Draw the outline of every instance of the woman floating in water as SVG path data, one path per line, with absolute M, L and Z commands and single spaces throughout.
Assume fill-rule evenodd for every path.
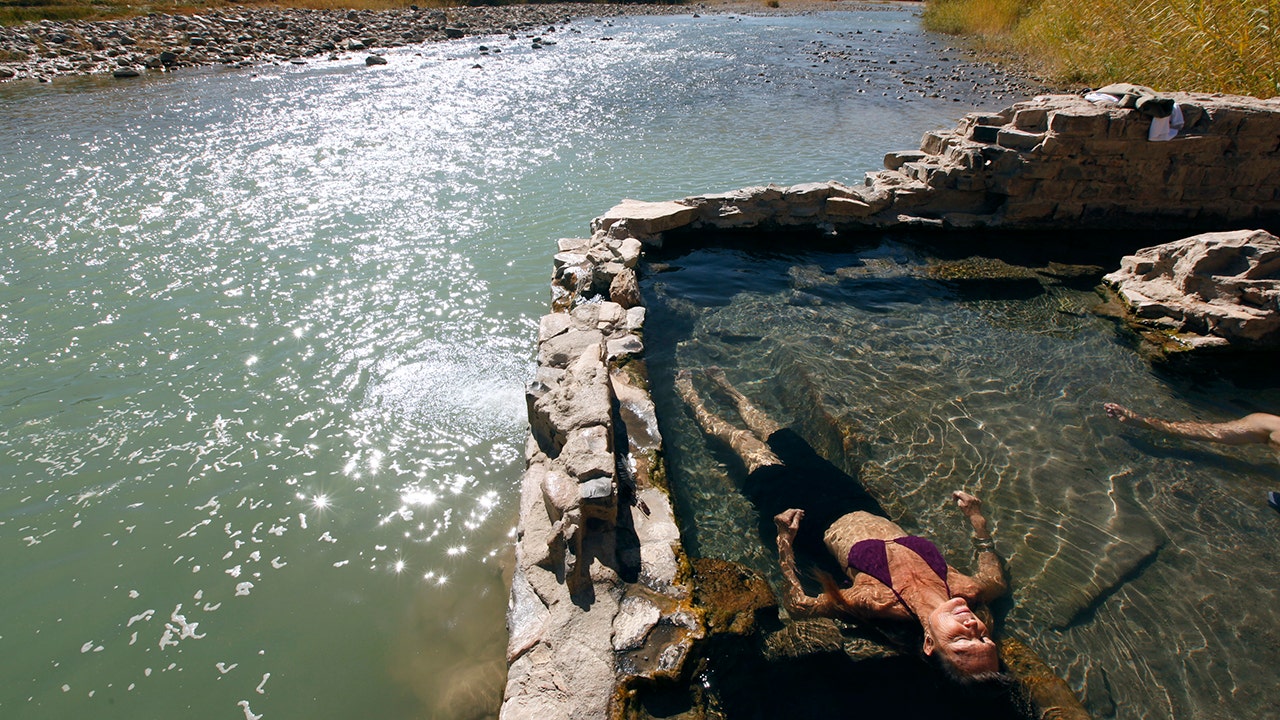
M 773 517 L 782 570 L 787 583 L 783 604 L 793 617 L 830 616 L 918 621 L 924 633 L 923 654 L 936 660 L 950 676 L 965 683 L 999 677 L 1000 655 L 985 623 L 971 610 L 970 602 L 986 603 L 1006 592 L 1006 582 L 979 499 L 959 490 L 951 495 L 974 530 L 973 543 L 978 555 L 979 572 L 972 578 L 950 567 L 932 541 L 908 534 L 886 517 L 882 508 L 856 480 L 821 458 L 799 435 L 778 425 L 725 380 L 722 370 L 712 368 L 706 374 L 730 396 L 749 430 L 739 429 L 709 411 L 694 389 L 690 371 L 678 373 L 676 387 L 704 431 L 728 444 L 745 464 L 749 473 L 743 490 L 756 506 L 763 524 Z M 808 596 L 800 584 L 796 567 L 796 547 L 816 558 L 829 552 L 853 581 L 852 587 L 840 589 L 831 582 L 822 596 Z
M 1115 403 L 1105 403 L 1103 407 L 1106 415 L 1120 422 L 1165 433 L 1180 438 L 1220 443 L 1235 446 L 1254 444 L 1268 444 L 1272 450 L 1280 452 L 1280 416 L 1263 413 L 1253 413 L 1236 420 L 1219 423 L 1207 423 L 1195 421 L 1169 421 L 1142 416 L 1127 408 Z M 1268 495 L 1268 505 L 1280 512 L 1280 492 L 1270 491 Z

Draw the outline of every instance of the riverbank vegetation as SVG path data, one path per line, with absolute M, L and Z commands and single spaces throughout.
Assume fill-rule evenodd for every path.
M 1057 84 L 1097 87 L 1112 82 L 1132 82 L 1165 91 L 1225 92 L 1267 98 L 1280 95 L 1280 0 L 930 0 L 923 13 L 926 29 L 967 36 L 986 51 L 1015 54 Z

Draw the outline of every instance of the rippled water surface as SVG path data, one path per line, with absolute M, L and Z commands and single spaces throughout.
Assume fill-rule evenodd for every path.
M 866 238 L 848 252 L 783 255 L 710 248 L 679 257 L 645 282 L 650 304 L 648 347 L 664 349 L 653 358 L 659 388 L 668 387 L 660 408 L 694 553 L 742 561 L 779 580 L 772 543 L 758 540 L 754 508 L 739 491 L 740 467 L 706 441 L 667 385 L 674 370 L 687 367 L 715 413 L 736 421 L 733 409 L 698 369 L 718 365 L 747 396 L 865 484 L 908 531 L 931 536 L 959 569 L 972 568 L 967 527 L 946 496 L 961 487 L 982 497 L 1011 576 L 1012 598 L 995 606 L 1004 632 L 1022 639 L 1071 682 L 1096 717 L 1139 718 L 1274 717 L 1280 710 L 1274 691 L 1279 652 L 1280 518 L 1265 504 L 1265 491 L 1280 487 L 1277 458 L 1265 448 L 1227 448 L 1176 440 L 1121 426 L 1105 417 L 1100 404 L 1114 400 L 1155 416 L 1219 421 L 1280 407 L 1280 387 L 1261 368 L 1261 388 L 1199 373 L 1155 373 L 1113 323 L 1093 314 L 1095 274 L 1074 275 L 1045 261 L 1072 261 L 1064 248 L 1037 259 L 1013 259 L 1042 273 L 994 283 L 937 280 L 955 270 L 926 249 L 891 239 Z
M 480 717 L 494 714 L 504 678 L 504 588 L 524 440 L 523 384 L 530 374 L 535 321 L 546 309 L 554 240 L 587 232 L 587 222 L 622 198 L 665 199 L 762 183 L 861 178 L 887 150 L 915 148 L 923 131 L 946 126 L 992 96 L 928 97 L 903 83 L 903 74 L 944 63 L 945 43 L 919 35 L 910 12 L 893 9 L 788 18 L 670 17 L 563 25 L 553 46 L 534 51 L 526 39 L 484 38 L 501 54 L 479 55 L 480 38 L 388 52 L 389 66 L 367 69 L 361 58 L 231 72 L 212 70 L 124 81 L 67 80 L 44 86 L 0 84 L 0 572 L 0 716 L 8 718 L 339 718 Z M 866 71 L 818 58 L 819 44 L 857 49 Z

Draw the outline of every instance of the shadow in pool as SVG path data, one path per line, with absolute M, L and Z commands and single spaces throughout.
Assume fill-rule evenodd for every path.
M 780 661 L 769 660 L 760 650 L 757 642 L 749 638 L 727 637 L 712 641 L 700 661 L 696 677 L 688 688 L 666 685 L 647 688 L 637 696 L 641 717 L 659 718 L 698 717 L 705 706 L 706 716 L 737 720 L 795 718 L 885 717 L 898 719 L 1023 720 L 1029 716 L 1021 699 L 1003 690 L 965 690 L 942 679 L 920 659 L 906 655 L 854 660 L 838 649 Z

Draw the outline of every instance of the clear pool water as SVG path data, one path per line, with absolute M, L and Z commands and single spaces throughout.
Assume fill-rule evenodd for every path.
M 780 582 L 772 540 L 758 538 L 755 510 L 736 484 L 742 473 L 734 458 L 704 439 L 670 384 L 674 371 L 688 368 L 715 413 L 736 420 L 730 405 L 698 371 L 716 365 L 752 400 L 862 482 L 909 531 L 933 537 L 958 568 L 972 568 L 967 526 L 947 498 L 952 489 L 966 489 L 984 499 L 1000 553 L 1008 560 L 1012 595 L 994 607 L 1003 631 L 1024 641 L 1071 683 L 1095 717 L 1138 718 L 1271 717 L 1280 709 L 1273 691 L 1279 644 L 1280 516 L 1266 504 L 1265 492 L 1280 487 L 1280 463 L 1266 447 L 1220 448 L 1122 427 L 1101 412 L 1105 400 L 1161 417 L 1219 421 L 1280 408 L 1280 390 L 1268 366 L 1249 376 L 1152 370 L 1127 332 L 1091 311 L 1102 299 L 1091 288 L 1098 275 L 1048 264 L 1094 262 L 1111 255 L 1105 243 L 1084 258 L 1079 241 L 1026 252 L 1036 238 L 1013 238 L 1012 246 L 992 247 L 975 258 L 889 237 L 860 237 L 840 251 L 799 254 L 775 250 L 797 244 L 775 237 L 772 251 L 711 247 L 664 260 L 646 280 L 650 349 L 674 476 L 692 553 L 742 562 Z M 995 282 L 954 281 L 956 262 L 988 266 L 1001 257 L 1039 274 Z M 856 704 L 849 691 L 832 685 L 831 691 Z M 1117 248 L 1134 240 L 1114 237 Z

